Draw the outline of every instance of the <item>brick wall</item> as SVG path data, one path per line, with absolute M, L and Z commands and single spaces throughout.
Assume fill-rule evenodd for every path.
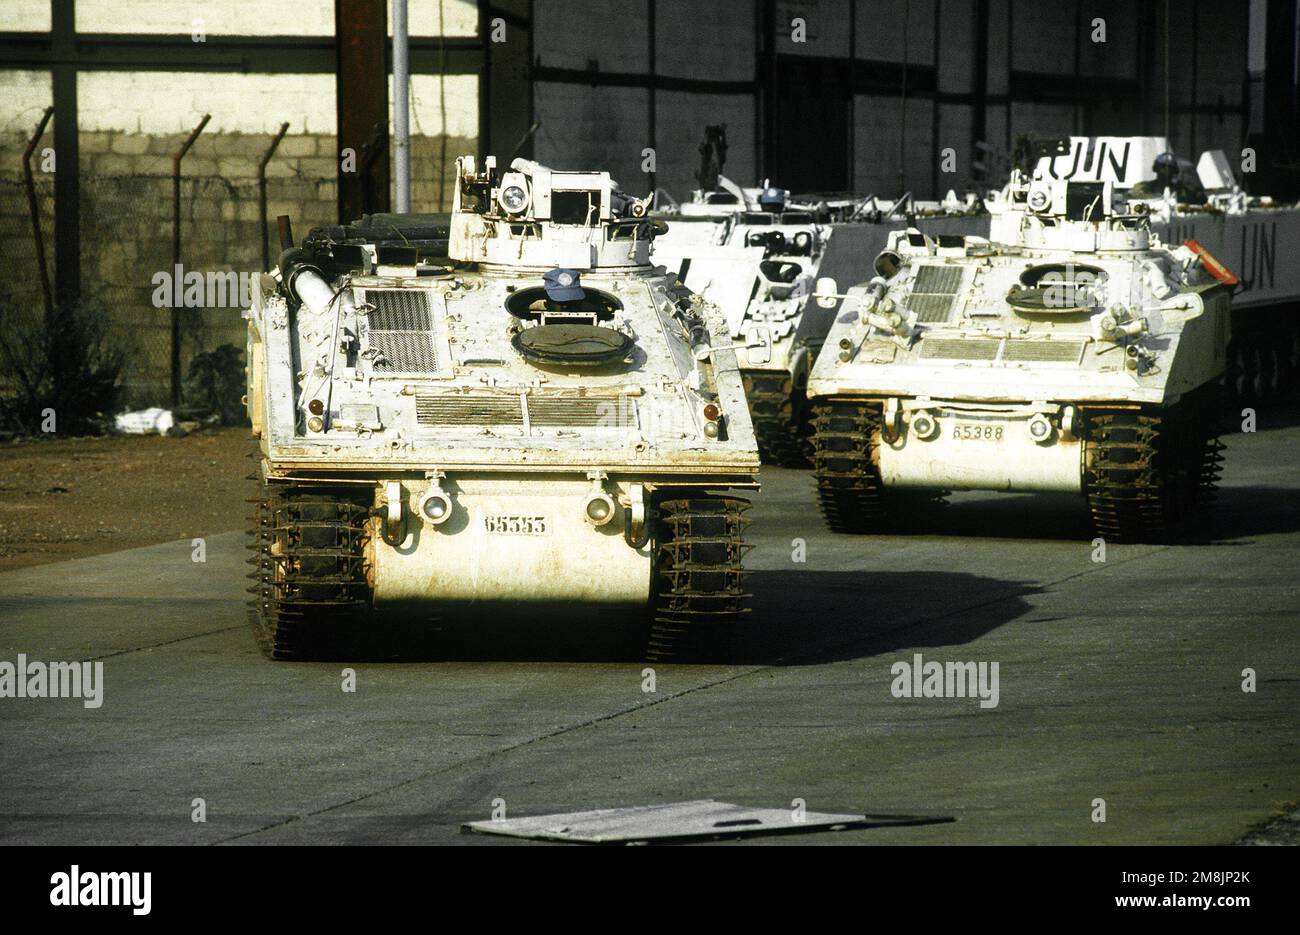
M 149 135 L 116 131 L 85 131 L 80 136 L 82 171 L 82 284 L 87 301 L 113 317 L 116 332 L 132 351 L 128 380 L 134 405 L 163 401 L 169 384 L 170 311 L 153 306 L 154 273 L 171 270 L 172 192 L 170 176 L 171 156 L 183 140 L 183 134 Z M 257 162 L 269 143 L 268 134 L 204 133 L 184 160 L 182 195 L 182 263 L 188 271 L 258 271 L 261 266 L 261 233 L 256 176 Z M 271 226 L 270 258 L 278 256 L 274 217 L 289 214 L 298 240 L 314 226 L 336 223 L 335 137 L 331 134 L 285 136 L 268 168 L 268 216 Z M 9 276 L 0 292 L 36 312 L 41 303 L 29 217 L 17 158 L 0 173 L 0 254 Z M 449 205 L 454 178 L 454 157 L 477 150 L 473 138 L 447 138 L 445 148 L 441 137 L 417 137 L 412 140 L 413 208 L 432 211 Z M 244 327 L 237 308 L 183 309 L 184 358 L 227 342 L 242 346 Z M 53 178 L 42 175 L 37 179 L 49 262 L 53 266 Z M 21 140 L 12 136 L 4 142 L 4 152 L 19 152 Z
M 76 0 L 76 28 L 82 32 L 119 33 L 190 34 L 198 21 L 209 35 L 229 34 L 252 35 L 332 35 L 334 31 L 334 0 L 296 0 L 292 3 L 273 4 L 260 0 L 210 0 L 203 2 L 168 0 Z M 477 23 L 476 0 L 411 0 L 408 11 L 408 29 L 411 36 L 474 35 Z M 50 0 L 5 0 L 0 5 L 0 30 L 43 31 L 50 29 Z
M 213 117 L 183 161 L 182 216 L 182 261 L 187 271 L 259 270 L 262 254 L 256 166 L 282 120 L 291 125 L 268 167 L 268 218 L 289 214 L 299 240 L 314 226 L 337 222 L 336 159 L 338 150 L 333 75 L 210 74 L 187 72 L 84 72 L 78 78 L 82 207 L 82 288 L 87 301 L 112 316 L 113 329 L 132 351 L 128 377 L 132 404 L 153 404 L 165 400 L 170 377 L 170 311 L 153 307 L 153 274 L 171 269 L 172 192 L 170 179 L 172 155 L 204 112 Z M 28 311 L 39 312 L 41 301 L 29 212 L 20 180 L 22 148 L 51 97 L 49 75 L 42 72 L 0 71 L 0 260 L 7 270 L 0 296 Z M 477 76 L 451 76 L 443 86 L 436 75 L 416 75 L 412 81 L 412 206 L 419 212 L 449 208 L 456 156 L 477 151 Z M 244 328 L 236 308 L 182 310 L 183 358 L 227 342 L 242 345 Z M 53 175 L 37 172 L 49 263 L 53 267 Z M 53 146 L 52 124 L 40 148 Z M 272 232 L 271 261 L 279 251 Z

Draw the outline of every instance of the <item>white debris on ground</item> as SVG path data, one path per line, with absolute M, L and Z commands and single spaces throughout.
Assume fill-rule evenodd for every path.
M 128 434 L 166 434 L 174 425 L 173 411 L 157 407 L 119 414 L 115 418 L 115 430 Z

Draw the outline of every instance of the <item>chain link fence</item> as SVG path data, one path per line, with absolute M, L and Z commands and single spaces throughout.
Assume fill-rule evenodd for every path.
M 240 312 L 246 307 L 248 283 L 262 269 L 262 233 L 257 179 L 190 178 L 181 180 L 181 271 L 179 283 L 172 256 L 172 179 L 164 176 L 83 176 L 80 185 L 82 307 L 102 318 L 106 338 L 123 356 L 123 404 L 131 408 L 170 404 L 172 306 L 176 306 L 180 337 L 180 377 L 183 383 L 194 356 L 230 344 L 243 349 L 246 329 Z M 31 216 L 22 178 L 0 178 L 0 303 L 10 321 L 37 321 L 44 309 Z M 268 179 L 268 214 L 290 213 L 299 238 L 313 226 L 334 222 L 335 183 L 301 178 Z M 36 178 L 36 195 L 50 277 L 54 283 L 54 184 L 49 175 Z M 270 245 L 272 263 L 278 252 L 278 242 Z
M 36 314 L 43 313 L 43 299 L 31 216 L 24 183 L 21 178 L 0 178 L 0 264 L 0 301 L 15 308 L 29 308 Z M 43 238 L 46 261 L 52 283 L 54 275 L 53 242 L 53 178 L 42 175 L 35 179 L 36 198 Z

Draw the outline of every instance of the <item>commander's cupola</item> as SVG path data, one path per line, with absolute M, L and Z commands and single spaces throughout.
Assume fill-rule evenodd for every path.
M 1040 171 L 1027 183 L 1018 172 L 1014 174 L 1001 199 L 990 206 L 992 218 L 990 239 L 996 243 L 1038 249 L 1091 253 L 1101 251 L 1142 251 L 1150 247 L 1149 218 L 1144 205 L 1129 205 L 1125 211 L 1117 211 L 1114 184 L 1109 181 L 1075 181 L 1054 179 Z
M 552 170 L 528 159 L 514 159 L 508 171 L 498 171 L 494 157 L 487 157 L 483 170 L 478 172 L 473 156 L 457 158 L 457 178 L 453 204 L 449 253 L 453 259 L 493 267 L 588 270 L 604 267 L 649 266 L 651 240 L 663 223 L 646 218 L 650 198 L 638 199 L 619 190 L 607 172 L 576 172 Z

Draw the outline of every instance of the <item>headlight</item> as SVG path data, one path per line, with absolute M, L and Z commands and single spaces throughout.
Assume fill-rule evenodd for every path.
M 448 495 L 439 488 L 431 488 L 422 497 L 419 502 L 419 511 L 425 520 L 434 525 L 440 525 L 449 519 L 453 511 L 453 505 Z
M 608 523 L 614 518 L 616 511 L 615 503 L 609 495 L 603 492 L 598 492 L 589 496 L 584 505 L 584 513 L 586 521 L 594 526 L 602 526 Z
M 1052 427 L 1050 422 L 1045 415 L 1040 414 L 1033 415 L 1028 422 L 1027 426 L 1030 437 L 1036 442 L 1041 443 L 1049 440 L 1052 433 Z
M 923 412 L 918 412 L 912 416 L 910 423 L 911 433 L 921 440 L 927 440 L 935 436 L 938 431 L 938 425 L 936 420 L 928 414 Z
M 500 190 L 498 200 L 502 208 L 509 213 L 516 214 L 523 212 L 528 205 L 528 192 L 520 185 L 510 185 Z

